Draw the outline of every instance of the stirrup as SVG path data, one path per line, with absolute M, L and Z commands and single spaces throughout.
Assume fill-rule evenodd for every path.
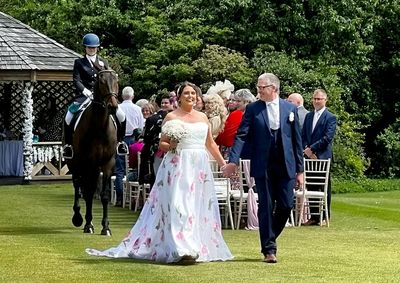
M 124 155 L 128 154 L 128 149 L 129 151 L 127 144 L 124 142 L 118 142 L 117 146 L 117 150 L 116 150 L 118 155 Z
M 62 157 L 65 159 L 72 159 L 74 154 L 74 152 L 72 146 L 68 144 L 65 144 L 62 149 Z

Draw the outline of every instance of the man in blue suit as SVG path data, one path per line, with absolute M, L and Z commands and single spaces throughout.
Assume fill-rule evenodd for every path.
M 308 113 L 305 118 L 302 133 L 302 140 L 305 158 L 316 159 L 332 159 L 333 157 L 332 145 L 336 129 L 336 116 L 329 112 L 326 107 L 327 99 L 327 93 L 322 89 L 316 89 L 313 94 L 313 101 L 314 111 Z M 303 225 L 319 225 L 319 216 L 312 213 L 318 213 L 318 208 L 311 207 L 310 210 L 312 217 Z M 330 215 L 331 191 L 331 185 L 330 178 L 329 176 L 328 191 L 328 215 Z
M 261 250 L 264 256 L 264 261 L 268 263 L 277 263 L 276 253 L 277 249 L 276 240 L 285 226 L 293 206 L 293 187 L 303 184 L 303 156 L 299 120 L 296 106 L 284 100 L 279 98 L 280 81 L 273 73 L 264 73 L 258 77 L 257 88 L 260 99 L 247 106 L 230 152 L 228 164 L 223 168 L 225 176 L 229 176 L 235 173 L 240 159 L 240 154 L 244 144 L 248 142 L 252 144 L 251 163 L 250 173 L 255 179 L 259 203 L 258 213 Z

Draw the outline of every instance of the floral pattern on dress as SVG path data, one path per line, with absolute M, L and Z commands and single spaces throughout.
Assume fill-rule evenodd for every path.
M 163 159 L 156 177 L 155 183 L 137 221 L 125 238 L 118 246 L 102 251 L 91 249 L 85 250 L 91 255 L 113 257 L 125 257 L 163 262 L 177 262 L 184 256 L 193 256 L 200 262 L 232 259 L 233 257 L 222 236 L 219 208 L 214 189 L 213 181 L 207 152 L 204 146 L 209 126 L 205 123 L 184 123 L 188 131 L 188 135 L 179 142 L 179 154 L 168 152 Z

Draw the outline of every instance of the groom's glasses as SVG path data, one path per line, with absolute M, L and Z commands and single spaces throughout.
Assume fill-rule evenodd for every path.
M 270 84 L 270 85 L 260 86 L 258 85 L 256 86 L 257 90 L 263 90 L 274 85 Z

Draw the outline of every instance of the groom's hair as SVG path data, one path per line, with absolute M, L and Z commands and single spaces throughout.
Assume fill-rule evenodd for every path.
M 274 85 L 276 90 L 279 95 L 280 93 L 280 81 L 278 77 L 275 74 L 271 73 L 264 73 L 259 76 L 258 80 L 266 80 L 268 84 L 270 84 Z

